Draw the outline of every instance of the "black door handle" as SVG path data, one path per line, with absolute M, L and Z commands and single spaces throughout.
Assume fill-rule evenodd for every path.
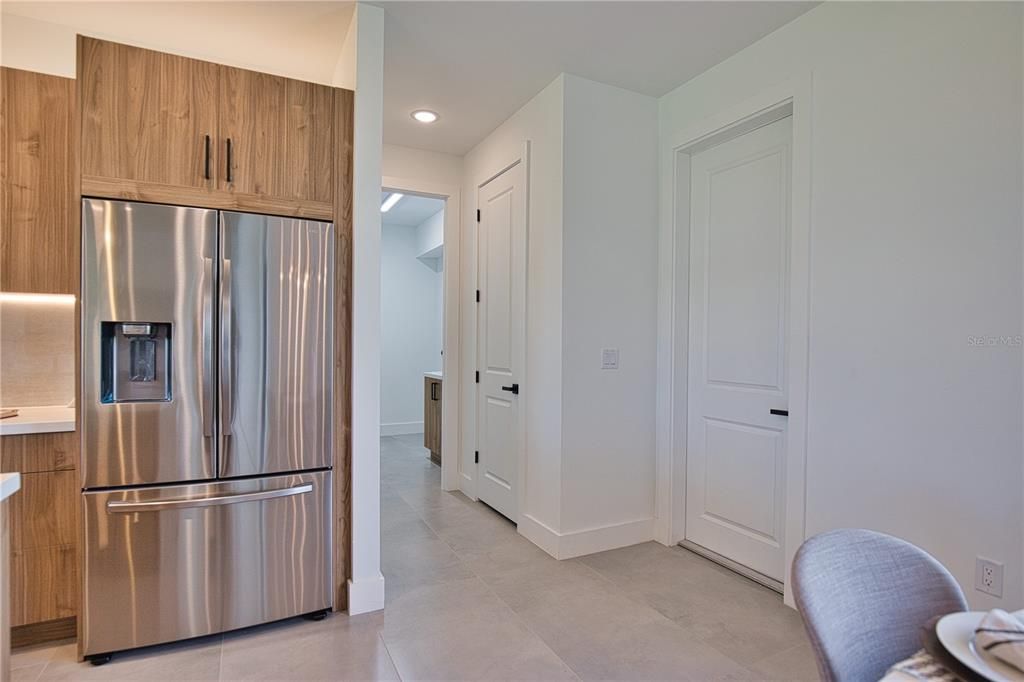
M 204 145 L 205 149 L 204 170 L 204 179 L 209 180 L 211 171 L 210 167 L 211 157 L 210 153 L 211 151 L 211 139 L 210 135 L 206 135 Z
M 515 395 L 519 395 L 519 387 L 518 383 L 514 383 L 510 386 L 501 386 L 501 390 L 510 392 Z
M 789 410 L 774 409 L 770 409 L 770 415 L 783 416 L 789 417 Z
M 232 142 L 231 138 L 226 138 L 226 181 L 229 183 L 233 182 L 232 163 Z

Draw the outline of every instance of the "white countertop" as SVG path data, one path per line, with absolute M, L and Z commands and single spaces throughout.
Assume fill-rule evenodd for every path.
M 70 432 L 75 430 L 75 408 L 63 406 L 47 406 L 43 407 L 18 407 L 18 416 L 0 419 L 0 435 L 16 435 L 40 433 Z
M 20 489 L 20 474 L 15 472 L 16 473 L 4 473 L 0 474 L 0 501 L 5 499 Z
M 425 377 L 434 379 L 439 380 L 443 380 L 442 374 L 439 370 L 438 372 L 425 372 L 424 375 Z

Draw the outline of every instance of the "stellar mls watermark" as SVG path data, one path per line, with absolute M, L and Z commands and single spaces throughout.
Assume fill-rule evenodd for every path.
M 1013 348 L 1019 348 L 1024 346 L 1024 335 L 972 335 L 967 337 L 967 343 L 969 347 L 978 348 L 1008 347 Z

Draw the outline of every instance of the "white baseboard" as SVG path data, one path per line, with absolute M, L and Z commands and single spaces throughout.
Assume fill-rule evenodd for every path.
M 385 581 L 382 573 L 374 577 L 366 578 L 355 581 L 351 579 L 347 580 L 348 592 L 348 615 L 354 615 L 382 610 L 385 604 Z
M 418 422 L 412 422 L 380 424 L 380 432 L 381 436 L 391 436 L 424 433 L 424 422 L 420 421 Z
M 553 557 L 559 559 L 560 535 L 548 526 L 528 514 L 522 514 L 517 525 L 519 533 Z
M 519 533 L 556 559 L 568 559 L 654 540 L 654 518 L 644 519 L 566 533 L 559 533 L 528 514 L 522 514 L 518 525 Z

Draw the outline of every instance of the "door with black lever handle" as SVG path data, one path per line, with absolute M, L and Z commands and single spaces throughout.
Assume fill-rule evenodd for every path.
M 501 390 L 513 393 L 515 395 L 519 394 L 519 383 L 514 383 L 510 386 L 501 386 Z

